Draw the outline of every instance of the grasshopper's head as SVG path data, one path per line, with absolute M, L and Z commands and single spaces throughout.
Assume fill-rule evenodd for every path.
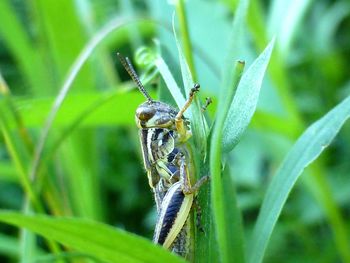
M 118 56 L 122 64 L 133 80 L 136 84 L 141 93 L 146 97 L 147 101 L 142 104 L 137 108 L 136 113 L 136 123 L 139 128 L 162 128 L 175 129 L 175 118 L 177 114 L 176 110 L 170 106 L 164 103 L 158 101 L 154 101 L 147 92 L 141 82 L 137 74 L 130 61 L 127 57 L 125 58 L 117 52 L 117 56 Z M 184 121 L 187 128 L 188 126 L 188 122 Z
M 173 129 L 175 124 L 174 123 L 177 112 L 174 108 L 164 103 L 157 101 L 150 100 L 152 101 L 147 101 L 142 104 L 137 108 L 135 117 L 136 123 L 139 128 L 154 128 L 152 127 L 160 128 L 164 128 Z

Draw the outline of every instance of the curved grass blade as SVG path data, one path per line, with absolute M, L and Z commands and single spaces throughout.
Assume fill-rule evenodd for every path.
M 230 89 L 234 86 L 235 78 L 235 72 L 233 69 L 233 64 L 237 61 L 242 60 L 241 56 L 243 52 L 244 48 L 244 33 L 245 33 L 244 29 L 247 12 L 250 0 L 240 0 L 238 5 L 235 11 L 235 14 L 232 25 L 232 28 L 230 32 L 227 54 L 225 57 L 224 65 L 222 74 L 223 78 L 222 77 L 223 88 L 225 92 L 221 92 L 220 97 L 220 101 L 224 101 L 228 94 Z
M 35 150 L 35 154 L 31 171 L 29 176 L 32 181 L 35 178 L 39 168 L 45 144 L 55 118 L 72 85 L 72 84 L 80 70 L 91 54 L 95 49 L 110 33 L 124 25 L 130 20 L 120 19 L 122 18 L 117 18 L 108 23 L 105 27 L 100 30 L 88 43 L 81 52 L 73 64 L 66 79 L 57 96 L 49 114 L 47 118 L 39 140 Z
M 331 142 L 345 122 L 350 116 L 350 97 L 347 97 L 344 101 L 339 104 L 323 117 L 308 128 L 296 142 L 284 160 L 273 179 L 266 193 L 254 230 L 248 253 L 249 257 L 247 262 L 254 263 L 262 262 L 265 252 L 267 246 L 273 230 L 289 194 L 293 187 L 296 181 L 302 173 L 304 169 L 314 161 Z M 346 240 L 344 243 L 347 244 Z
M 173 76 L 164 60 L 159 56 L 154 62 L 159 71 L 163 78 L 168 88 L 178 107 L 181 108 L 185 105 L 185 99 L 182 93 Z
M 122 115 L 118 114 L 120 110 L 127 106 L 131 108 L 136 108 L 143 101 L 143 97 L 137 93 L 121 91 L 116 91 L 103 93 L 99 92 L 92 92 L 87 94 L 83 94 L 68 96 L 67 97 L 56 117 L 52 127 L 57 128 L 66 128 L 72 126 L 73 123 L 80 121 L 79 127 L 93 127 L 115 125 L 134 125 L 134 112 L 128 112 Z M 46 97 L 44 98 L 37 98 L 31 99 L 15 98 L 14 102 L 15 106 L 23 119 L 24 124 L 28 128 L 36 128 L 40 127 L 50 110 L 50 107 L 54 101 L 54 97 Z M 10 128 L 13 128 L 15 124 L 11 121 Z
M 232 150 L 239 140 L 249 123 L 255 111 L 259 96 L 260 90 L 265 72 L 270 59 L 274 44 L 274 40 L 273 38 L 265 49 L 243 75 L 238 85 L 237 90 L 227 115 L 223 132 L 223 150 L 227 152 Z
M 185 262 L 178 257 L 142 238 L 127 232 L 96 222 L 84 219 L 66 218 L 57 218 L 41 215 L 26 216 L 19 213 L 3 211 L 0 211 L 0 221 L 9 224 L 19 227 L 24 227 L 50 240 L 54 240 L 74 249 L 82 253 L 84 253 L 105 262 Z

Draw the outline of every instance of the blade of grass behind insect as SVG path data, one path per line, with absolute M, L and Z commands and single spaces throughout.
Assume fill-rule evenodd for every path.
M 231 101 L 235 90 L 232 92 L 230 92 L 234 86 L 235 77 L 235 73 L 233 65 L 238 61 L 242 59 L 241 57 L 243 52 L 244 40 L 244 34 L 245 22 L 248 8 L 249 4 L 249 0 L 240 0 L 238 5 L 234 12 L 234 18 L 232 24 L 232 30 L 231 28 L 228 44 L 227 55 L 226 53 L 222 75 L 222 84 L 221 86 L 223 90 L 220 94 L 219 100 L 222 101 L 228 100 Z M 225 115 L 228 110 L 229 105 L 226 109 L 223 109 Z
M 0 2 L 0 24 L 2 25 L 0 28 L 0 34 L 4 43 L 8 48 L 18 63 L 20 68 L 21 72 L 27 80 L 30 85 L 31 91 L 38 94 L 45 90 L 52 90 L 49 71 L 48 71 L 35 47 L 30 42 L 29 36 L 27 35 L 26 31 L 22 26 L 13 9 L 11 6 L 11 1 L 4 0 Z
M 83 118 L 80 122 L 79 127 L 87 128 L 105 126 L 123 125 L 124 126 L 134 125 L 134 112 L 125 112 L 125 114 L 118 114 L 118 112 L 127 106 L 131 108 L 135 108 L 144 101 L 142 95 L 132 92 L 120 91 L 104 92 L 93 92 L 85 94 L 80 94 L 68 96 L 62 106 L 58 113 L 53 127 L 58 129 L 61 128 L 66 128 L 70 126 L 80 118 Z M 26 127 L 31 128 L 39 128 L 45 119 L 55 98 L 53 97 L 46 97 L 44 98 L 14 98 L 14 103 L 16 109 L 22 117 Z M 10 124 L 10 128 L 14 128 L 15 123 L 11 122 Z
M 171 72 L 170 71 L 164 60 L 159 55 L 155 61 L 155 65 L 156 65 L 166 84 L 176 103 L 179 108 L 182 108 L 185 104 L 185 99 Z
M 42 209 L 39 199 L 38 199 L 29 179 L 27 175 L 27 171 L 30 158 L 30 154 L 24 142 L 20 140 L 21 136 L 19 136 L 17 131 L 15 132 L 10 128 L 12 123 L 17 124 L 16 114 L 13 113 L 14 108 L 11 101 L 10 94 L 8 88 L 1 75 L 0 76 L 0 121 L 1 129 L 5 142 L 7 148 L 16 169 L 18 177 L 25 192 L 36 208 Z
M 199 99 L 199 94 L 197 94 L 194 99 L 194 103 L 192 103 L 187 114 L 186 112 L 185 115 L 189 114 L 188 115 L 191 121 L 191 125 L 193 128 L 194 140 L 196 148 L 200 149 L 201 155 L 201 159 L 204 160 L 207 153 L 207 142 L 208 126 L 204 117 L 201 111 Z M 177 37 L 175 26 L 174 17 L 173 18 L 173 32 L 176 42 L 180 63 L 182 78 L 185 92 L 187 97 L 190 92 L 190 90 L 194 87 L 194 83 L 190 67 L 184 55 L 181 44 Z
M 323 117 L 308 128 L 297 141 L 287 155 L 271 182 L 264 199 L 253 233 L 250 246 L 248 246 L 248 262 L 253 263 L 257 263 L 262 262 L 270 237 L 289 194 L 303 170 L 315 160 L 331 142 L 345 122 L 350 116 L 350 97 L 348 97 L 329 112 Z M 343 234 L 343 257 L 348 263 L 350 261 L 349 251 L 347 247 L 346 235 Z
M 164 249 L 156 246 L 149 241 L 133 234 L 99 223 L 88 220 L 68 218 L 56 218 L 40 215 L 25 216 L 21 214 L 12 212 L 0 211 L 0 221 L 14 226 L 26 228 L 48 239 L 54 240 L 78 251 L 93 256 L 100 260 L 108 262 L 186 262 L 184 260 L 170 253 Z
M 128 93 L 124 93 L 118 92 L 111 94 L 106 94 L 86 109 L 81 113 L 72 121 L 68 125 L 64 130 L 54 142 L 51 148 L 51 152 L 47 154 L 47 158 L 50 159 L 62 144 L 77 127 L 81 127 L 84 121 L 95 115 L 97 121 L 99 126 L 105 126 L 106 124 L 100 121 L 102 116 L 109 115 L 113 116 L 112 120 L 115 124 L 120 126 L 126 123 L 129 125 L 134 124 L 131 120 L 132 120 L 134 116 L 133 112 L 128 112 L 122 116 L 117 112 L 121 112 L 127 106 L 133 105 L 134 109 L 144 101 L 144 97 L 140 94 L 136 93 L 137 96 L 129 96 L 134 94 Z M 101 107 L 108 103 L 110 106 L 106 111 L 101 111 Z M 114 110 L 115 114 L 112 114 Z
M 271 38 L 272 35 L 277 35 L 278 41 L 277 41 L 279 49 L 282 55 L 286 56 L 290 51 L 291 43 L 301 21 L 305 13 L 313 0 L 301 0 L 293 1 L 279 0 L 275 0 L 271 2 L 270 12 L 268 16 L 269 19 L 267 27 L 268 34 Z
M 80 23 L 75 6 L 73 1 L 62 0 L 53 2 L 47 1 L 36 1 L 36 6 L 40 15 L 39 20 L 42 24 L 46 34 L 41 35 L 47 44 L 47 53 L 51 55 L 51 60 L 53 64 L 59 84 L 68 70 L 72 62 L 78 56 L 81 49 L 86 42 L 87 37 L 83 28 L 85 26 Z M 70 197 L 73 202 L 80 204 L 79 208 L 85 207 L 82 209 L 76 209 L 77 215 L 92 218 L 101 218 L 101 207 L 97 201 L 99 194 L 99 181 L 95 179 L 97 176 L 96 159 L 92 156 L 96 156 L 95 133 L 94 129 L 88 129 L 81 132 L 72 134 L 69 146 L 71 148 L 69 152 L 76 153 L 81 161 L 77 161 L 77 158 L 68 159 L 64 162 L 63 170 L 68 171 L 73 167 L 75 168 L 74 173 L 65 173 L 69 179 L 76 179 L 70 181 L 72 189 L 84 189 L 84 191 L 70 191 Z M 95 81 L 97 78 L 96 71 L 92 71 L 91 64 L 88 60 L 80 71 L 73 84 L 75 90 L 84 90 L 84 92 L 91 90 L 95 87 Z M 62 23 L 62 14 L 56 10 L 64 10 L 64 19 L 65 23 Z M 65 27 L 69 23 L 69 30 Z M 84 174 L 83 178 L 78 175 Z M 90 186 L 95 184 L 95 188 Z M 75 159 L 77 162 L 70 161 Z M 63 155 L 62 158 L 67 157 Z
M 292 90 L 286 69 L 286 67 L 283 62 L 281 55 L 277 49 L 273 54 L 271 58 L 270 67 L 270 71 L 269 69 L 271 79 L 283 105 L 285 111 L 286 111 L 288 127 L 293 134 L 300 134 L 303 130 L 303 124 L 301 119 L 299 115 L 299 111 L 294 99 L 290 91 Z M 249 7 L 249 11 L 248 13 L 247 20 L 251 34 L 254 40 L 253 42 L 258 50 L 262 50 L 266 47 L 266 43 L 268 42 L 267 26 L 265 20 L 264 9 L 262 5 L 259 1 L 252 1 Z
M 184 0 L 176 0 L 174 3 L 176 9 L 176 13 L 179 21 L 180 31 L 182 37 L 182 41 L 184 48 L 184 52 L 181 54 L 184 56 L 188 69 L 188 70 L 195 81 L 197 81 L 197 74 L 196 74 L 194 61 L 193 50 L 190 36 L 189 31 L 189 26 L 188 21 L 186 15 L 185 5 Z M 173 24 L 173 30 L 176 38 L 176 34 L 174 28 L 174 21 Z M 179 50 L 179 43 L 177 43 L 178 47 Z
M 8 88 L 0 73 L 0 124 L 7 148 L 17 170 L 18 176 L 26 195 L 26 204 L 24 207 L 24 213 L 30 212 L 26 209 L 30 206 L 29 201 L 36 210 L 40 212 L 44 211 L 43 206 L 27 174 L 32 146 L 27 144 L 29 143 L 21 117 L 15 109 L 15 108 Z M 31 258 L 32 251 L 36 249 L 36 244 L 32 234 L 22 229 L 21 234 L 21 240 L 20 259 L 24 262 Z M 59 249 L 55 243 L 49 241 L 48 244 L 54 253 L 59 251 Z M 10 118 L 16 125 L 16 132 L 10 129 Z
M 37 20 L 44 32 L 41 32 L 42 41 L 47 42 L 46 53 L 50 54 L 54 67 L 54 72 L 59 83 L 61 83 L 72 62 L 76 58 L 86 42 L 86 34 L 84 33 L 83 26 L 80 22 L 76 11 L 74 1 L 61 0 L 63 1 L 34 1 L 33 6 L 40 15 Z M 94 83 L 94 74 L 88 62 L 86 64 L 80 71 L 74 83 L 77 89 L 81 89 L 88 90 L 92 88 Z M 62 13 L 56 10 L 64 10 L 64 23 L 62 23 Z M 69 30 L 67 30 L 67 25 L 69 25 Z
M 30 178 L 35 178 L 37 174 L 42 158 L 44 148 L 50 131 L 57 114 L 71 87 L 73 82 L 80 71 L 80 70 L 91 54 L 100 43 L 107 38 L 108 35 L 115 30 L 126 24 L 129 20 L 121 18 L 118 18 L 111 21 L 107 24 L 99 31 L 96 34 L 87 44 L 83 49 L 73 64 L 65 81 L 58 94 L 47 118 L 39 139 L 37 146 L 36 146 L 34 158 L 30 174 Z
M 339 28 L 339 24 L 343 21 L 344 18 L 348 17 L 350 10 L 349 2 L 334 2 L 334 4 L 327 8 L 326 12 L 318 19 L 320 20 L 315 30 L 315 39 L 314 44 L 316 45 L 315 47 L 321 54 L 321 51 L 327 53 L 329 52 L 328 48 L 335 44 L 332 43 L 336 37 L 336 33 Z
M 275 40 L 273 39 L 259 57 L 257 58 L 243 75 L 239 84 L 235 95 L 227 115 L 223 131 L 223 139 L 222 144 L 223 150 L 227 152 L 231 151 L 238 142 L 240 138 L 246 129 L 255 111 L 257 104 L 264 75 L 271 56 Z
M 136 50 L 139 47 L 143 45 L 143 41 L 140 35 L 140 33 L 137 29 L 136 25 L 132 25 L 128 27 L 129 35 L 129 40 L 132 50 Z M 121 9 L 121 13 L 128 16 L 135 16 L 135 11 L 136 11 L 132 1 L 126 0 L 122 0 L 121 2 L 120 0 Z

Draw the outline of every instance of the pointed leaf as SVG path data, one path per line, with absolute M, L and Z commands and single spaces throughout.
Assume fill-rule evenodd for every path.
M 274 46 L 274 38 L 266 48 L 247 70 L 242 77 L 237 89 L 235 96 L 231 105 L 225 122 L 223 134 L 223 147 L 224 151 L 228 151 L 232 150 L 239 140 L 249 123 L 256 109 L 263 78 Z

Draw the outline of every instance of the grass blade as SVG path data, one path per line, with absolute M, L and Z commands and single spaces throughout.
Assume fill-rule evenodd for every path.
M 98 259 L 108 262 L 184 262 L 184 261 L 165 250 L 140 237 L 134 235 L 99 223 L 87 220 L 70 218 L 55 218 L 41 215 L 25 216 L 19 213 L 0 211 L 0 221 L 9 224 L 26 228 L 51 240 L 57 241 L 82 253 L 85 253 Z
M 184 51 L 182 54 L 186 60 L 188 69 L 193 77 L 194 80 L 197 80 L 196 76 L 195 65 L 193 55 L 193 50 L 190 36 L 189 31 L 189 26 L 186 14 L 185 5 L 184 0 L 178 0 L 174 2 L 176 12 L 179 22 L 180 30 L 182 38 L 182 42 L 184 46 Z M 177 43 L 178 48 L 179 50 L 179 43 Z M 174 23 L 173 21 L 173 25 L 174 27 Z M 174 32 L 175 34 L 175 29 Z
M 119 116 L 118 113 L 124 107 L 128 106 L 134 109 L 143 101 L 143 97 L 139 93 L 120 91 L 103 93 L 93 92 L 87 94 L 83 94 L 68 96 L 67 97 L 56 117 L 52 127 L 57 128 L 66 128 L 79 121 L 79 127 L 94 127 L 118 125 L 134 125 L 134 113 L 131 111 Z M 15 106 L 22 117 L 26 127 L 29 128 L 40 128 L 47 115 L 54 100 L 54 97 L 46 97 L 44 98 L 25 99 L 23 98 L 15 98 L 14 101 Z M 12 129 L 16 123 L 12 122 L 9 124 Z
M 222 92 L 220 100 L 222 101 L 227 98 L 228 90 L 232 88 L 234 83 L 235 79 L 234 80 L 235 73 L 232 66 L 236 61 L 240 60 L 243 52 L 244 46 L 244 28 L 247 11 L 249 4 L 249 0 L 241 0 L 238 5 L 235 11 L 235 14 L 230 34 L 228 48 L 226 58 L 224 62 L 224 72 L 222 73 L 223 79 L 223 87 L 226 92 Z
M 302 173 L 304 169 L 314 161 L 331 142 L 338 132 L 344 123 L 350 116 L 350 97 L 348 97 L 329 112 L 323 117 L 308 128 L 296 142 L 284 160 L 273 179 L 267 191 L 256 223 L 248 253 L 249 257 L 248 263 L 257 263 L 261 262 L 264 256 L 267 245 L 278 218 L 286 201 L 288 196 L 296 181 Z

